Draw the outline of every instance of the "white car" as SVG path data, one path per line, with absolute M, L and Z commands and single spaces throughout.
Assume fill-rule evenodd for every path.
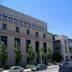
M 3 72 L 24 72 L 24 69 L 22 67 L 18 66 L 14 66 L 12 67 L 8 70 L 2 71 Z

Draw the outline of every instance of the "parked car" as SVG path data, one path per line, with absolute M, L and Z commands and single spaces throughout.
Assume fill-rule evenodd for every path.
M 1 71 L 4 72 L 24 72 L 24 68 L 23 68 L 19 66 L 15 66 L 11 67 L 9 70 Z
M 32 68 L 31 70 L 34 71 L 46 70 L 47 69 L 47 65 L 43 64 L 38 64 L 37 66 Z
M 66 62 L 63 62 L 59 65 L 60 69 L 59 67 L 59 72 L 72 72 L 72 62 L 68 61 L 64 61 Z

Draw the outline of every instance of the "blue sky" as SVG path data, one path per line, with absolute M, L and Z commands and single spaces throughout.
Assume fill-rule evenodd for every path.
M 13 9 L 24 13 L 31 16 L 44 21 L 47 22 L 48 26 L 48 31 L 55 34 L 59 34 L 60 36 L 60 34 L 67 35 L 67 36 L 72 38 L 72 0 L 0 0 L 0 4 L 8 7 Z

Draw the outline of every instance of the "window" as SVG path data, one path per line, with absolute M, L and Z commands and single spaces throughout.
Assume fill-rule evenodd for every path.
M 36 53 L 39 53 L 39 42 L 37 40 L 35 43 L 36 51 Z
M 43 34 L 43 38 L 46 38 L 45 34 Z
M 7 25 L 6 24 L 2 24 L 2 29 L 6 30 L 7 29 Z
M 26 40 L 26 53 L 29 47 L 29 44 L 32 42 L 30 40 Z M 30 63 L 30 59 L 31 58 L 27 57 L 27 63 Z
M 28 25 L 31 25 L 29 22 Z
M 22 23 L 22 20 L 19 20 L 20 23 Z
M 5 15 L 2 16 L 4 17 L 2 18 L 7 19 L 7 16 Z
M 14 19 L 14 21 L 19 21 L 16 19 Z
M 27 23 L 28 22 L 24 22 L 25 26 Z
M 7 48 L 7 36 L 1 36 L 1 41 L 4 42 L 4 43 Z
M 43 43 L 44 53 L 46 53 L 47 44 L 45 42 Z
M 19 27 L 16 27 L 16 32 L 19 32 Z
M 29 35 L 30 34 L 30 30 L 27 30 L 27 34 Z
M 26 40 L 26 52 L 28 49 L 28 47 L 31 42 L 30 40 Z
M 36 32 L 36 37 L 38 37 L 38 32 Z
M 11 17 L 8 18 L 11 20 L 13 20 L 13 18 Z
M 1 19 L 1 15 L 0 13 L 0 17 Z
M 15 38 L 15 43 L 16 41 L 19 45 L 20 47 L 20 38 Z
M 66 40 L 64 41 L 65 45 L 65 53 L 67 53 L 67 47 Z

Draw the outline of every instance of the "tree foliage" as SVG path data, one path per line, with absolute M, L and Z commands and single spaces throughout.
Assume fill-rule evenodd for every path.
M 22 56 L 20 47 L 18 43 L 16 41 L 15 44 L 15 56 L 16 64 L 19 64 L 21 60 Z
M 47 57 L 49 62 L 53 61 L 52 60 L 52 55 L 53 53 L 51 48 L 50 47 L 48 48 Z
M 54 53 L 52 57 L 53 59 L 53 61 L 57 62 L 61 62 L 62 58 L 62 55 L 58 53 Z
M 28 47 L 27 54 L 28 52 L 29 63 L 33 63 L 34 58 L 35 54 L 34 55 L 33 49 L 31 44 L 29 44 Z
M 5 45 L 1 40 L 0 43 L 0 60 L 2 65 L 5 65 L 5 61 L 7 58 L 7 49 Z
M 41 63 L 47 63 L 45 62 L 47 55 L 44 51 L 44 48 L 41 48 L 40 53 L 41 59 Z

